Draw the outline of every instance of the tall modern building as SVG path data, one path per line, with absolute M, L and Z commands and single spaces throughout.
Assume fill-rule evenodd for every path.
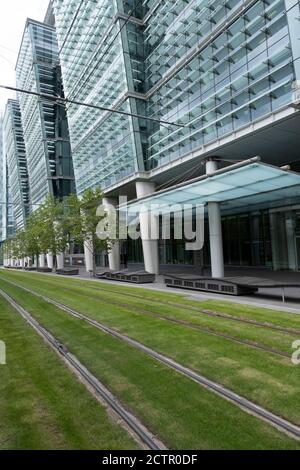
M 9 238 L 13 237 L 15 233 L 15 224 L 11 191 L 10 181 L 8 177 L 7 159 L 6 152 L 6 144 L 4 136 L 4 127 L 5 125 L 2 116 L 0 116 L 0 243 L 4 241 Z
M 27 163 L 20 109 L 18 101 L 14 100 L 9 100 L 7 104 L 4 119 L 4 132 L 6 147 L 6 156 L 10 181 L 10 186 L 13 209 L 16 227 L 18 230 L 24 228 L 29 211 L 29 189 L 28 178 Z
M 142 9 L 135 13 L 138 18 L 134 18 L 110 46 L 110 42 L 122 26 L 131 2 L 101 0 L 80 2 L 73 0 L 71 1 L 54 1 L 53 6 L 58 39 L 65 92 L 68 98 L 86 102 L 98 106 L 115 108 L 126 113 L 145 115 L 145 102 L 140 93 L 144 91 L 144 53 L 143 28 L 141 24 Z M 136 118 L 71 104 L 68 107 L 68 116 L 77 189 L 79 196 L 86 188 L 100 186 L 104 189 L 118 183 L 140 171 L 144 171 L 146 163 L 147 130 L 147 121 Z
M 153 240 L 145 238 L 146 214 L 139 218 L 143 239 L 115 244 L 108 258 L 111 268 L 119 268 L 121 251 L 131 263 L 144 262 L 147 270 L 158 273 L 159 265 L 211 265 L 214 276 L 222 276 L 224 266 L 300 270 L 300 156 L 300 53 L 299 32 L 300 2 L 296 0 L 143 0 L 51 0 L 44 23 L 27 20 L 16 67 L 17 87 L 33 93 L 18 92 L 25 146 L 31 208 L 36 208 L 49 193 L 61 198 L 75 189 L 74 174 L 78 195 L 88 188 L 101 187 L 105 195 L 104 203 L 117 205 L 119 195 L 126 195 L 133 209 L 141 201 L 145 207 L 157 202 L 162 208 L 175 202 L 205 206 L 204 249 L 186 250 L 186 240 L 174 237 L 174 216 L 170 222 L 172 236 L 168 239 Z M 18 227 L 24 223 L 27 192 L 25 185 L 24 154 L 12 153 L 13 134 L 6 138 L 9 180 L 13 199 L 7 206 L 6 216 L 14 206 Z M 3 178 L 7 178 L 5 157 L 2 168 Z M 65 96 L 69 100 L 65 107 L 59 98 Z M 193 218 L 196 225 L 198 215 L 194 210 Z M 162 224 L 161 213 L 156 223 Z
M 4 239 L 4 229 L 5 225 L 4 220 L 5 209 L 5 205 L 4 201 L 6 200 L 6 188 L 5 173 L 4 166 L 5 168 L 4 147 L 3 120 L 2 115 L 0 115 L 0 244 Z
M 145 261 L 147 269 L 158 271 L 158 258 L 161 264 L 215 264 L 214 253 L 221 254 L 216 264 L 231 266 L 245 266 L 300 270 L 300 196 L 298 184 L 289 186 L 282 165 L 289 165 L 293 171 L 299 170 L 300 117 L 299 112 L 300 60 L 299 26 L 300 8 L 298 0 L 183 0 L 171 1 L 89 0 L 82 2 L 75 0 L 52 0 L 50 7 L 54 13 L 65 89 L 67 98 L 129 114 L 122 114 L 70 104 L 68 110 L 76 183 L 79 194 L 87 187 L 101 186 L 110 202 L 125 193 L 130 199 L 142 198 L 143 202 L 179 201 L 204 203 L 206 207 L 205 237 L 212 243 L 206 243 L 200 253 L 185 250 L 185 240 L 160 240 L 158 245 L 130 241 L 125 248 L 131 262 Z M 232 194 L 225 191 L 228 187 L 216 171 L 224 172 L 232 164 L 247 161 L 245 174 L 238 167 L 231 182 Z M 201 181 L 206 167 L 211 185 L 204 188 Z M 276 170 L 282 185 L 273 183 L 271 172 Z M 200 178 L 196 189 L 190 186 L 192 178 Z M 260 155 L 260 162 L 247 159 Z M 215 273 L 222 274 L 222 266 L 217 266 Z
M 74 191 L 74 177 L 69 138 L 68 125 L 64 106 L 46 98 L 32 94 L 18 93 L 18 98 L 20 106 L 26 151 L 31 202 L 33 210 L 50 194 L 56 197 L 62 197 Z M 16 75 L 17 87 L 35 93 L 64 96 L 59 61 L 57 41 L 54 27 L 28 19 L 25 28 L 16 67 Z

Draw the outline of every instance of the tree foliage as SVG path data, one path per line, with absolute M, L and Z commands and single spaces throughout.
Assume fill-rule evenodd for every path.
M 83 197 L 79 198 L 74 194 L 66 197 L 61 201 L 49 196 L 46 200 L 38 209 L 31 213 L 23 230 L 18 231 L 14 239 L 6 240 L 3 245 L 4 257 L 9 258 L 22 259 L 27 256 L 38 260 L 40 254 L 51 253 L 55 256 L 65 251 L 69 243 L 86 244 L 93 258 L 93 273 L 95 270 L 95 256 L 97 250 L 108 250 L 110 246 L 110 240 L 99 239 L 97 235 L 97 225 L 107 216 L 104 214 L 98 215 L 98 208 L 102 201 L 103 196 L 101 189 L 89 189 L 84 192 Z

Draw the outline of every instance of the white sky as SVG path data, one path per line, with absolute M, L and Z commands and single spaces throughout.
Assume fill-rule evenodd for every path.
M 43 21 L 50 0 L 0 0 L 0 85 L 15 86 L 15 65 L 27 17 L 37 20 Z M 14 93 L 0 89 L 0 114 L 4 111 L 5 105 L 8 98 L 15 98 Z

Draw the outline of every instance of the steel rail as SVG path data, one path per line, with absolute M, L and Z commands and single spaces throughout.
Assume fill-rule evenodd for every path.
M 119 306 L 123 308 L 130 309 L 138 313 L 154 318 L 172 323 L 191 329 L 205 333 L 228 340 L 229 341 L 246 346 L 283 357 L 290 358 L 290 354 L 286 352 L 249 340 L 245 339 L 241 339 L 237 337 L 218 331 L 208 327 L 204 327 L 196 323 L 193 323 L 183 319 L 179 319 L 167 315 L 163 315 L 134 306 L 111 300 L 101 299 L 103 303 L 108 305 Z M 98 296 L 89 295 L 89 299 L 90 298 L 94 299 L 95 301 L 100 300 Z M 64 287 L 65 290 L 72 292 L 72 289 Z M 14 284 L 18 287 L 23 288 L 19 284 Z M 35 292 L 29 290 L 30 293 L 34 294 Z M 171 304 L 175 306 L 177 304 Z
M 75 356 L 68 351 L 66 347 L 62 344 L 46 329 L 21 306 L 4 291 L 0 288 L 0 294 L 36 331 L 59 355 L 63 357 L 67 364 L 75 371 L 77 376 L 82 379 L 92 388 L 94 393 L 102 399 L 106 404 L 110 408 L 117 414 L 134 434 L 136 438 L 144 443 L 150 450 L 165 450 L 166 448 L 159 440 L 155 438 L 151 432 L 133 415 L 124 408 L 113 394 L 82 364 L 80 362 Z
M 109 293 L 114 293 L 123 296 L 128 296 L 142 300 L 157 303 L 161 303 L 165 305 L 172 306 L 178 308 L 185 308 L 183 309 L 194 311 L 198 313 L 214 317 L 219 317 L 228 320 L 230 320 L 248 324 L 254 326 L 270 329 L 284 333 L 289 334 L 300 334 L 300 330 L 293 328 L 282 327 L 271 323 L 263 323 L 258 321 L 245 318 L 241 318 L 233 315 L 227 314 L 199 308 L 191 305 L 176 303 L 169 301 L 158 300 L 149 298 L 133 293 L 125 293 L 117 290 L 107 289 L 103 288 L 101 283 L 101 290 L 99 290 L 98 286 L 90 285 L 88 288 L 98 291 L 100 294 L 102 290 Z M 107 281 L 110 283 L 112 281 Z M 289 312 L 284 312 L 289 314 Z
M 250 325 L 259 327 L 269 329 L 291 335 L 300 334 L 300 330 L 295 328 L 291 328 L 285 327 L 271 323 L 261 322 L 224 313 L 212 311 L 212 310 L 201 309 L 192 305 L 170 302 L 172 301 L 155 300 L 157 299 L 144 297 L 135 293 L 129 292 L 124 293 L 118 290 L 106 289 L 101 286 L 110 284 L 111 286 L 111 281 L 107 281 L 100 279 L 99 287 L 101 285 L 100 290 L 98 286 L 90 284 L 87 288 L 97 291 L 99 294 L 102 291 L 109 293 L 114 293 L 123 296 L 127 297 L 131 297 L 142 300 L 174 307 L 177 308 L 182 308 L 212 317 L 222 318 L 222 319 L 235 321 L 241 323 L 245 323 Z M 6 278 L 1 278 L 1 275 L 0 278 L 8 282 Z M 293 314 L 289 312 L 285 312 L 283 313 Z M 71 290 L 70 287 L 66 289 Z M 102 284 L 101 281 L 105 281 Z M 266 306 L 265 309 L 269 309 Z M 118 286 L 121 284 L 117 284 Z
M 264 421 L 281 431 L 288 434 L 294 438 L 300 441 L 300 427 L 297 425 L 271 412 L 259 405 L 238 394 L 218 383 L 196 372 L 142 344 L 135 340 L 108 327 L 97 321 L 92 319 L 61 303 L 23 287 L 11 281 L 6 281 L 9 283 L 28 292 L 50 304 L 54 305 L 59 309 L 64 311 L 74 317 L 81 319 L 94 326 L 103 332 L 122 341 L 139 350 L 179 373 L 189 378 L 208 390 L 231 402 L 248 413 Z

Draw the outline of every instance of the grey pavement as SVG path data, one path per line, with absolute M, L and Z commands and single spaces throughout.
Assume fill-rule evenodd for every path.
M 83 279 L 87 281 L 93 281 L 101 283 L 112 284 L 123 286 L 148 289 L 177 294 L 181 295 L 186 298 L 200 301 L 207 300 L 225 300 L 231 302 L 273 309 L 276 310 L 300 314 L 300 288 L 285 288 L 285 302 L 282 302 L 282 294 L 281 289 L 277 288 L 265 289 L 260 289 L 254 295 L 237 296 L 207 292 L 195 291 L 187 289 L 170 288 L 165 286 L 163 280 L 164 278 L 163 273 L 197 273 L 201 276 L 201 274 L 197 268 L 186 266 L 170 266 L 162 266 L 161 273 L 157 278 L 156 282 L 152 284 L 131 284 L 119 281 L 109 280 L 99 280 L 94 278 L 81 267 L 78 276 L 69 276 L 73 279 Z M 300 272 L 280 271 L 273 271 L 264 269 L 240 268 L 242 269 L 234 268 L 225 270 L 225 276 L 251 276 L 287 282 L 300 283 Z M 144 269 L 143 265 L 129 265 L 129 267 L 135 270 L 139 269 Z M 44 273 L 45 276 L 60 276 L 55 273 Z M 209 270 L 205 270 L 202 275 L 210 275 Z

